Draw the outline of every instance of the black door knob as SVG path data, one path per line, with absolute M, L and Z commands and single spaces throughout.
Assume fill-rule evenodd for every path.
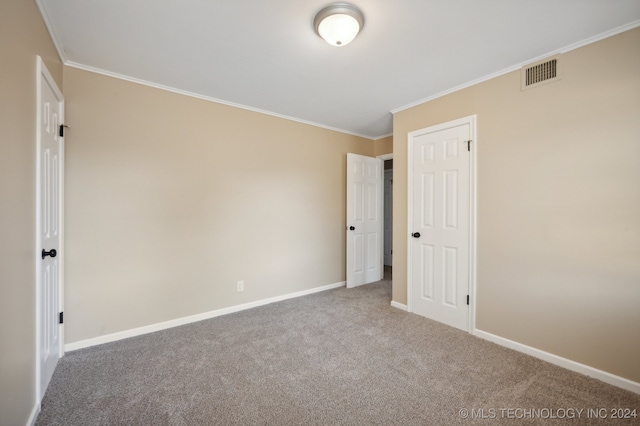
M 352 231 L 356 229 L 355 228 L 354 226 L 350 226 L 349 229 L 350 230 Z
M 415 238 L 420 238 L 421 234 L 418 232 L 416 232 L 411 235 Z
M 54 249 L 49 250 L 51 251 L 45 251 L 43 248 L 42 250 L 42 259 L 45 259 L 46 256 L 50 256 L 53 258 L 55 258 L 57 254 L 57 251 Z

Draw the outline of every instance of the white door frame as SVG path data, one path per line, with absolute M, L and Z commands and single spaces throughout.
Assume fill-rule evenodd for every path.
M 411 233 L 411 228 L 413 221 L 413 200 L 412 196 L 413 178 L 413 140 L 415 136 L 425 134 L 432 133 L 467 124 L 470 128 L 470 136 L 472 141 L 470 145 L 470 198 L 469 255 L 469 294 L 470 298 L 469 311 L 469 334 L 475 334 L 476 291 L 477 239 L 477 159 L 478 142 L 477 133 L 477 115 L 472 115 L 466 117 L 417 130 L 408 133 L 408 180 L 407 195 L 408 203 L 407 232 Z M 407 233 L 407 312 L 413 312 L 412 299 L 412 255 L 412 240 Z
M 60 124 L 64 124 L 64 98 L 54 79 L 40 56 L 37 56 L 36 76 L 37 84 L 36 142 L 36 212 L 35 216 L 36 220 L 35 254 L 36 288 L 36 370 L 35 378 L 36 399 L 38 407 L 44 395 L 44 391 L 41 387 L 42 370 L 41 365 L 41 347 L 42 323 L 41 318 L 43 306 L 41 290 L 41 273 L 42 261 L 40 253 L 43 248 L 41 238 L 41 223 L 42 219 L 41 198 L 41 155 L 42 147 L 41 128 L 43 121 L 41 104 L 42 98 L 42 82 L 43 78 L 49 84 L 60 104 Z M 60 158 L 59 179 L 60 190 L 59 211 L 58 219 L 60 232 L 59 237 L 59 280 L 59 312 L 63 312 L 64 295 L 63 290 L 64 264 L 64 142 L 65 138 L 61 137 L 59 154 Z M 64 355 L 64 325 L 60 325 L 60 356 Z

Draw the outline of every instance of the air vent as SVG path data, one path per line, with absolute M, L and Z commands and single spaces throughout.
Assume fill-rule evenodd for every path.
M 555 57 L 546 59 L 523 67 L 521 73 L 521 89 L 523 90 L 528 89 L 559 80 L 561 76 L 560 73 L 560 61 L 559 55 Z

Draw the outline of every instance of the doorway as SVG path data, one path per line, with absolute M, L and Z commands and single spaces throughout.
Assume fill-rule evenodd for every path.
M 384 271 L 383 280 L 392 281 L 393 234 L 393 153 L 382 155 L 377 157 L 384 161 L 383 207 L 383 235 L 384 239 L 383 246 L 383 263 Z

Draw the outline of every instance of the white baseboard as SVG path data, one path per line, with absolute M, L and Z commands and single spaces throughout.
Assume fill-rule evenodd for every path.
M 497 344 L 532 356 L 575 372 L 577 372 L 635 393 L 640 395 L 640 383 L 635 382 L 625 378 L 564 358 L 511 340 L 480 330 L 476 329 L 473 334 L 478 337 L 493 342 Z
M 345 286 L 345 281 L 332 284 L 270 298 L 203 313 L 145 326 L 114 333 L 80 341 L 69 343 L 64 346 L 65 352 L 72 351 L 106 343 L 112 342 L 149 333 L 179 326 L 212 318 L 237 312 L 273 303 L 316 293 Z
M 34 426 L 41 409 L 41 407 L 40 403 L 36 403 L 32 410 L 32 411 L 26 424 L 26 426 Z
M 408 306 L 397 302 L 395 301 L 391 301 L 391 306 L 398 309 L 408 312 Z

